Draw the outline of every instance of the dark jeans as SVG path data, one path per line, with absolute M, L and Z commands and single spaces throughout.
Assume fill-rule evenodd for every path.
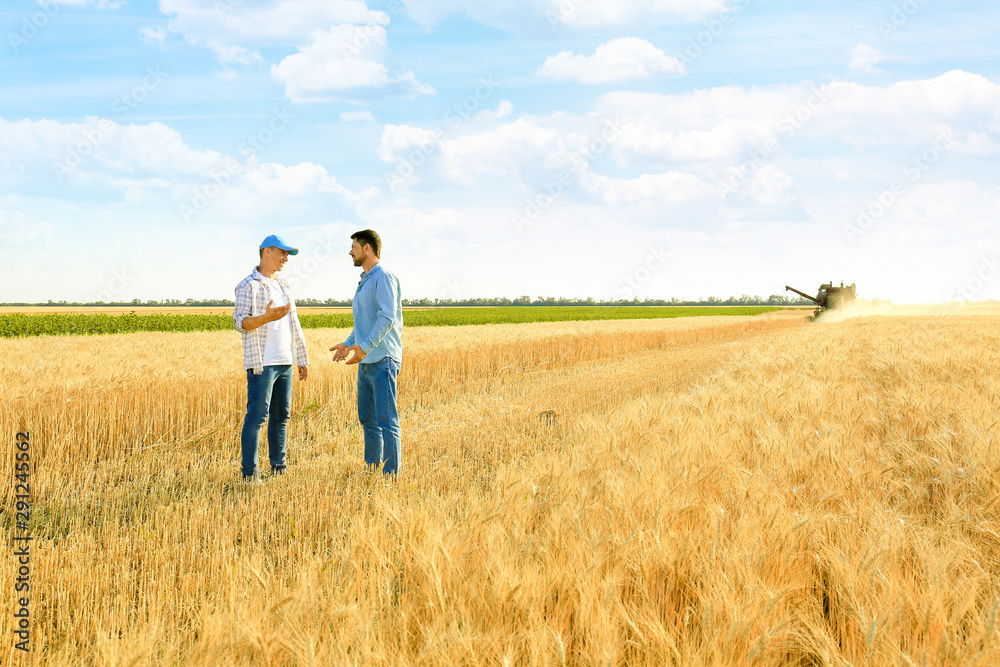
M 399 473 L 401 452 L 399 420 L 397 410 L 397 395 L 396 382 L 400 367 L 399 363 L 387 356 L 380 360 L 371 364 L 360 363 L 358 370 L 358 415 L 364 432 L 365 454 L 365 463 L 376 468 L 381 467 L 386 475 Z
M 267 429 L 269 457 L 273 473 L 284 471 L 286 464 L 286 447 L 287 423 L 289 419 L 293 382 L 292 365 L 265 366 L 261 375 L 255 375 L 252 369 L 247 369 L 247 409 L 241 436 L 242 462 L 242 473 L 245 478 L 253 477 L 257 472 L 259 437 L 260 429 L 267 419 Z

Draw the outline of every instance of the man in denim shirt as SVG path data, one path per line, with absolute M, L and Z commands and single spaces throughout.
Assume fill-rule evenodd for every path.
M 358 415 L 364 434 L 366 464 L 377 470 L 381 467 L 385 475 L 399 474 L 401 453 L 399 420 L 397 409 L 397 380 L 402 358 L 401 332 L 403 324 L 400 286 L 397 278 L 379 265 L 381 241 L 375 230 L 363 230 L 352 235 L 352 248 L 350 253 L 355 265 L 364 269 L 352 302 L 354 327 L 347 339 L 331 348 L 336 362 L 348 359 L 347 365 L 358 364 Z

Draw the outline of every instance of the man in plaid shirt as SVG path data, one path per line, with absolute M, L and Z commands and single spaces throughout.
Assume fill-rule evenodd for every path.
M 299 250 L 284 242 L 280 236 L 272 235 L 264 239 L 259 248 L 260 264 L 235 288 L 234 328 L 242 334 L 244 362 L 247 376 L 247 410 L 241 434 L 242 476 L 247 481 L 256 478 L 260 427 L 267 421 L 269 457 L 273 474 L 283 474 L 286 466 L 287 423 L 289 419 L 293 380 L 292 366 L 298 366 L 299 380 L 307 379 L 308 356 L 293 297 L 288 283 L 276 274 L 283 269 L 290 255 L 296 255 Z

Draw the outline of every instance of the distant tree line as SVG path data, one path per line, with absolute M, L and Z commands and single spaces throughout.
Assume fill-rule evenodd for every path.
M 675 297 L 670 299 L 642 299 L 596 300 L 591 297 L 584 299 L 546 297 L 540 296 L 533 299 L 527 295 L 512 299 L 503 297 L 495 298 L 477 298 L 460 300 L 446 299 L 403 299 L 404 306 L 422 307 L 461 307 L 484 306 L 699 306 L 784 305 L 812 305 L 811 301 L 801 297 L 792 299 L 782 294 L 771 295 L 765 299 L 757 295 L 751 296 L 745 294 L 739 297 L 731 296 L 726 300 L 714 297 L 698 300 L 683 300 Z
M 584 299 L 546 297 L 540 296 L 533 299 L 526 295 L 511 299 L 505 297 L 458 299 L 403 299 L 403 305 L 410 307 L 473 307 L 496 306 L 725 306 L 764 305 L 779 306 L 812 305 L 811 301 L 801 297 L 791 298 L 784 294 L 775 294 L 765 298 L 745 294 L 739 297 L 731 296 L 726 300 L 714 297 L 698 300 L 666 299 L 596 300 L 591 297 Z M 205 299 L 197 300 L 189 298 L 185 300 L 167 299 L 160 301 L 134 299 L 130 301 L 100 302 L 84 302 L 50 301 L 43 303 L 5 303 L 0 305 L 22 307 L 62 306 L 71 307 L 142 307 L 171 308 L 194 307 L 234 307 L 234 301 L 225 299 Z M 306 307 L 351 307 L 352 300 L 297 298 L 296 305 Z

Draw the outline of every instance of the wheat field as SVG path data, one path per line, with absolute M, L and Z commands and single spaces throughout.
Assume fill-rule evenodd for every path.
M 344 331 L 307 330 L 311 377 L 295 386 L 288 475 L 250 486 L 238 481 L 239 433 L 245 395 L 238 335 L 232 332 L 0 340 L 0 412 L 5 544 L 12 550 L 14 432 L 23 427 L 32 431 L 32 653 L 13 649 L 14 561 L 8 553 L 0 567 L 0 662 L 5 665 L 1000 665 L 1000 491 L 997 408 L 1000 397 L 1000 315 L 874 316 L 808 325 L 800 312 L 753 317 L 407 329 L 399 393 L 403 435 L 403 475 L 389 482 L 362 472 L 361 434 L 355 417 L 354 369 L 334 364 L 325 349 L 344 338 Z

